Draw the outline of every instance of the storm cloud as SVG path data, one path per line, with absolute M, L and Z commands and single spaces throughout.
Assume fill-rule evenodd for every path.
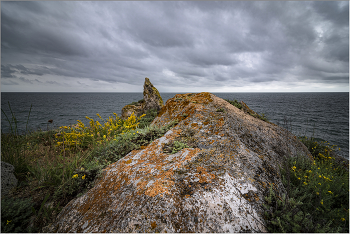
M 145 76 L 149 77 L 160 92 L 265 92 L 316 91 L 349 92 L 349 3 L 345 1 L 325 2 L 282 1 L 260 2 L 245 1 L 161 2 L 107 1 L 103 2 L 69 1 L 61 2 L 42 1 L 38 2 L 1 2 L 1 91 L 21 91 L 120 92 L 141 92 Z

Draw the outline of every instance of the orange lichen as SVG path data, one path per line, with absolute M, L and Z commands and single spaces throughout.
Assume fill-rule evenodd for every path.
M 132 159 L 130 159 L 124 163 L 129 164 L 132 162 Z
M 195 128 L 199 125 L 196 123 L 192 123 L 191 126 L 193 128 Z
M 153 229 L 157 227 L 157 225 L 155 221 L 151 223 L 151 228 Z

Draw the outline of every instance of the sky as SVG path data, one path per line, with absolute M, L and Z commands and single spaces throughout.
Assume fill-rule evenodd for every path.
M 178 1 L 172 2 L 150 1 L 104 1 L 69 1 L 7 2 L 1 1 L 1 92 L 142 92 L 144 80 L 147 76 L 156 88 L 161 92 L 349 92 L 349 1 L 323 2 L 287 1 Z

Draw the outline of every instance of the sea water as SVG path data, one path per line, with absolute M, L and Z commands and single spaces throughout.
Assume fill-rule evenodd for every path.
M 336 145 L 342 149 L 337 153 L 345 158 L 349 158 L 349 93 L 313 93 L 212 93 L 221 98 L 241 101 L 243 101 L 253 110 L 260 114 L 264 113 L 268 120 L 274 123 L 287 128 L 294 134 L 298 136 L 306 136 L 326 140 L 332 145 Z M 137 101 L 143 98 L 143 93 L 24 93 L 9 93 L 3 92 L 1 95 L 1 106 L 2 110 L 1 119 L 1 131 L 5 133 L 11 131 L 7 118 L 11 121 L 12 115 L 8 103 L 9 101 L 12 112 L 17 120 L 17 129 L 19 133 L 38 130 L 46 130 L 69 125 L 76 124 L 78 119 L 84 122 L 82 123 L 88 124 L 87 116 L 98 121 L 97 113 L 99 113 L 103 119 L 106 119 L 114 113 L 121 114 L 122 107 L 132 102 Z M 175 93 L 161 93 L 164 103 L 170 98 L 174 97 Z M 47 121 L 53 119 L 53 124 Z M 15 126 L 13 122 L 12 126 L 14 131 Z M 30 115 L 28 120 L 29 111 Z

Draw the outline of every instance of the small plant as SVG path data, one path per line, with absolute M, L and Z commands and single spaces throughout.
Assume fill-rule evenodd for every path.
M 232 101 L 232 100 L 227 99 L 223 99 L 228 102 L 232 105 L 238 108 L 238 109 L 242 109 L 242 106 L 236 99 Z
M 266 122 L 268 122 L 268 118 L 266 117 L 264 113 L 260 114 L 262 115 L 258 115 L 258 118 Z
M 225 112 L 225 109 L 223 108 L 219 108 L 215 111 L 218 112 Z
M 133 102 L 127 105 L 134 105 L 138 106 L 145 102 L 144 99 L 142 99 L 136 102 Z
M 180 141 L 176 141 L 176 140 L 170 143 L 166 144 L 165 145 L 163 149 L 163 152 L 171 154 L 174 154 L 185 148 L 189 148 L 189 146 L 185 143 Z
M 15 199 L 11 197 L 5 197 L 1 199 L 1 232 L 5 233 L 22 232 L 34 232 L 38 231 L 33 228 L 28 228 L 32 214 L 32 209 L 33 204 L 31 199 Z
M 158 113 L 156 109 L 149 109 L 151 110 L 147 110 L 144 117 L 139 120 L 139 123 L 138 128 L 144 128 L 150 125 L 155 118 L 156 118 Z

